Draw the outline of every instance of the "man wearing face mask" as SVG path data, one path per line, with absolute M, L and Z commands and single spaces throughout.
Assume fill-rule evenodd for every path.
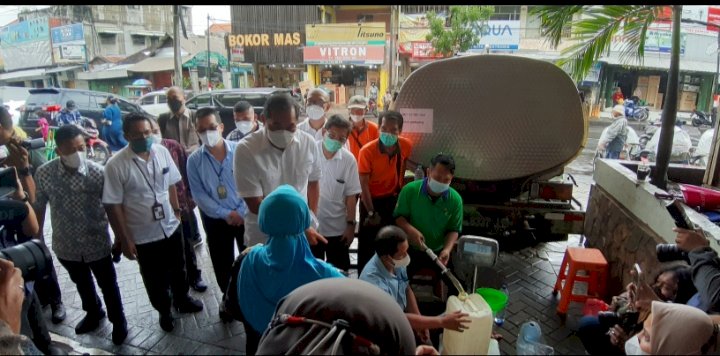
M 163 137 L 174 140 L 180 143 L 189 155 L 199 147 L 199 140 L 195 128 L 196 115 L 194 110 L 185 108 L 185 99 L 183 90 L 178 87 L 171 87 L 167 93 L 167 101 L 170 111 L 162 114 L 158 117 L 158 123 Z
M 437 269 L 436 265 L 424 251 L 426 246 L 435 252 L 442 263 L 448 265 L 452 250 L 458 238 L 462 228 L 463 214 L 463 204 L 461 196 L 450 186 L 455 170 L 455 161 L 450 155 L 438 154 L 431 161 L 427 173 L 427 177 L 407 184 L 401 191 L 393 214 L 396 225 L 406 232 L 413 247 L 409 253 L 416 263 L 409 271 L 411 277 L 421 268 Z
M 357 95 L 350 98 L 348 105 L 349 112 L 353 127 L 347 142 L 347 147 L 357 161 L 359 158 L 359 153 L 362 147 L 368 143 L 379 138 L 379 130 L 376 123 L 366 120 L 365 117 L 367 106 L 367 101 L 365 97 Z
M 323 141 L 318 142 L 318 148 L 322 155 L 320 159 L 322 168 L 320 199 L 318 208 L 319 232 L 328 239 L 328 245 L 320 244 L 310 247 L 315 257 L 324 260 L 327 252 L 327 262 L 347 272 L 350 268 L 349 247 L 354 239 L 356 223 L 356 214 L 357 196 L 361 191 L 357 164 L 351 153 L 343 147 L 351 129 L 351 122 L 339 115 L 333 115 L 327 121 L 323 130 L 325 134 Z
M 202 141 L 203 145 L 188 158 L 188 173 L 189 183 L 199 207 L 202 221 L 206 232 L 208 249 L 220 290 L 225 294 L 230 280 L 230 273 L 235 257 L 235 244 L 241 253 L 244 249 L 244 218 L 247 214 L 247 208 L 242 198 L 238 195 L 233 174 L 234 153 L 238 143 L 222 139 L 221 134 L 224 128 L 223 124 L 219 122 L 217 112 L 211 108 L 202 108 L 197 111 L 197 131 Z M 223 320 L 231 320 L 225 317 L 223 304 L 219 311 Z
M 166 148 L 170 154 L 181 175 L 182 180 L 174 185 L 177 191 L 178 201 L 182 210 L 181 214 L 181 227 L 183 231 L 185 259 L 187 271 L 188 282 L 194 290 L 203 293 L 207 288 L 206 283 L 202 280 L 201 271 L 197 264 L 197 259 L 195 248 L 197 244 L 202 243 L 202 239 L 199 233 L 199 227 L 194 211 L 196 205 L 189 192 L 190 187 L 189 184 L 186 165 L 188 159 L 184 149 L 177 141 L 169 139 L 163 138 L 160 131 L 159 126 L 154 120 L 151 120 L 153 139 L 153 144 L 159 144 Z M 116 248 L 119 252 L 120 247 L 118 239 Z
M 309 118 L 298 125 L 298 129 L 308 133 L 317 141 L 323 141 L 323 128 L 325 124 L 325 116 L 330 107 L 329 100 L 329 95 L 324 90 L 317 88 L 309 90 L 306 107 L 306 113 Z
M 51 205 L 52 247 L 58 259 L 68 272 L 72 281 L 76 284 L 86 315 L 75 327 L 76 334 L 83 334 L 97 329 L 106 314 L 94 287 L 93 274 L 102 290 L 109 318 L 113 324 L 112 339 L 117 346 L 124 341 L 128 332 L 114 266 L 111 259 L 111 246 L 107 216 L 102 206 L 102 194 L 104 183 L 104 167 L 85 159 L 85 142 L 81 128 L 74 125 L 64 125 L 56 132 L 55 140 L 59 157 L 38 168 L 36 175 L 36 198 L 35 207 L 40 227 L 39 238 L 43 239 L 46 205 Z
M 262 124 L 256 120 L 256 118 L 253 106 L 248 101 L 239 101 L 234 105 L 233 114 L 236 128 L 227 135 L 226 140 L 230 141 L 239 142 L 244 137 L 262 128 Z
M 282 184 L 288 184 L 294 187 L 307 201 L 312 213 L 316 215 L 320 193 L 319 181 L 322 175 L 319 153 L 315 142 L 309 134 L 297 130 L 297 115 L 300 111 L 300 105 L 289 94 L 274 94 L 266 101 L 264 110 L 265 124 L 264 129 L 251 134 L 239 142 L 235 152 L 234 163 L 234 176 L 239 195 L 244 199 L 249 211 L 245 219 L 245 242 L 248 247 L 267 241 L 267 236 L 260 231 L 258 224 L 259 205 L 265 197 Z M 311 246 L 319 242 L 328 243 L 317 231 L 317 221 L 305 232 Z
M 160 145 L 154 144 L 150 119 L 140 114 L 132 113 L 125 118 L 122 131 L 130 144 L 111 158 L 105 166 L 105 182 L 102 200 L 116 236 L 121 242 L 123 254 L 130 260 L 138 260 L 140 271 L 151 303 L 160 315 L 160 327 L 170 333 L 174 328 L 174 320 L 171 310 L 172 305 L 181 313 L 193 313 L 203 310 L 203 304 L 188 294 L 189 287 L 186 274 L 180 216 L 181 210 L 177 197 L 176 185 L 182 178 L 167 149 Z
M 386 226 L 379 231 L 375 243 L 375 253 L 360 274 L 359 279 L 371 283 L 387 293 L 400 305 L 417 337 L 424 343 L 430 343 L 429 329 L 440 329 L 444 328 L 461 332 L 468 328 L 470 321 L 468 315 L 459 311 L 441 316 L 430 317 L 421 315 L 418 306 L 414 293 L 410 287 L 407 269 L 412 259 L 409 254 L 408 238 L 404 231 L 395 226 Z
M 360 151 L 358 163 L 362 191 L 361 196 L 362 200 L 360 218 L 361 224 L 359 232 L 358 255 L 358 269 L 361 270 L 374 253 L 374 240 L 380 227 L 394 224 L 393 213 L 399 192 L 402 186 L 407 158 L 411 155 L 412 147 L 411 142 L 405 138 L 399 136 L 402 130 L 403 122 L 403 116 L 397 111 L 383 111 L 379 118 L 381 134 L 379 139 L 369 142 Z

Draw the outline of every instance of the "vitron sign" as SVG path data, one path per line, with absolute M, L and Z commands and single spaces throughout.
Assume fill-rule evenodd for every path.
M 299 32 L 295 32 L 291 33 L 277 33 L 269 34 L 265 33 L 259 34 L 248 34 L 228 35 L 228 46 L 232 48 L 241 46 L 246 47 L 258 47 L 281 46 L 298 46 L 301 42 L 301 36 Z
M 481 36 L 479 44 L 472 47 L 470 51 L 477 51 L 484 50 L 489 47 L 491 50 L 510 51 L 514 51 L 519 49 L 520 37 L 520 21 L 514 21 L 494 20 L 492 21 L 487 21 L 484 25 L 476 27 L 475 33 Z
M 338 46 L 307 46 L 303 48 L 304 63 L 309 64 L 382 64 L 384 59 L 384 47 L 376 46 L 349 46 L 342 45 Z

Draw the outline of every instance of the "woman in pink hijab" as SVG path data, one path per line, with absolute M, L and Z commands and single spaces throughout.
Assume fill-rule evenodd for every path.
M 718 334 L 718 325 L 714 323 L 712 318 L 699 309 L 685 305 L 653 301 L 650 314 L 644 323 L 644 329 L 636 336 L 629 339 L 624 347 L 627 355 L 640 354 L 665 355 L 700 355 L 717 352 Z

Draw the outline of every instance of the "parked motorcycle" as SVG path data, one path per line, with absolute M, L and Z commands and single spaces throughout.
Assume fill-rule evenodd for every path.
M 705 113 L 694 109 L 691 115 L 692 125 L 695 127 L 699 127 L 704 125 L 712 127 L 714 126 L 716 109 L 712 108 L 715 113 Z
M 699 166 L 706 167 L 708 162 L 707 161 L 709 156 L 714 130 L 706 130 L 701 136 L 699 140 L 696 148 L 692 151 L 691 158 L 691 164 Z
M 111 152 L 107 143 L 99 138 L 99 131 L 94 120 L 82 116 L 80 122 L 78 125 L 83 131 L 83 136 L 85 137 L 86 149 L 86 157 L 91 160 L 99 164 L 103 165 L 107 162 L 111 155 Z
M 682 121 L 678 121 L 674 127 L 674 131 L 670 163 L 674 163 L 689 164 L 691 160 L 691 149 L 693 146 L 692 140 L 690 136 L 682 127 Z M 642 148 L 643 151 L 650 151 L 648 159 L 654 163 L 657 153 L 657 149 L 662 128 L 660 126 L 661 121 L 659 121 L 654 125 L 648 125 L 651 127 L 646 127 L 646 135 L 641 136 L 640 140 L 646 144 Z M 649 136 L 649 140 L 644 139 Z
M 646 107 L 641 107 L 632 100 L 628 99 L 629 100 L 625 100 L 623 104 L 625 108 L 625 115 L 628 120 L 644 121 L 649 118 L 649 109 Z

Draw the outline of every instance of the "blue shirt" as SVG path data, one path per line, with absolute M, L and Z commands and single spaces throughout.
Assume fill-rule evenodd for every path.
M 406 291 L 409 285 L 409 281 L 406 268 L 404 267 L 400 268 L 396 266 L 395 271 L 395 275 L 391 274 L 384 265 L 376 253 L 364 268 L 359 278 L 376 286 L 393 297 L 405 312 L 407 305 L 407 296 Z
M 66 109 L 61 112 L 57 120 L 60 126 L 67 124 L 74 124 L 79 123 L 81 117 L 80 113 L 76 110 L 68 110 Z
M 223 162 L 218 162 L 204 144 L 189 156 L 186 168 L 192 197 L 202 212 L 212 218 L 224 220 L 233 210 L 238 212 L 244 218 L 248 212 L 244 201 L 237 192 L 233 171 L 234 153 L 238 143 L 223 139 L 226 149 L 226 155 Z M 226 197 L 221 199 L 218 192 L 220 186 L 225 187 Z
M 122 127 L 122 114 L 117 104 L 109 104 L 105 109 L 103 113 L 103 117 L 111 122 L 113 127 Z

